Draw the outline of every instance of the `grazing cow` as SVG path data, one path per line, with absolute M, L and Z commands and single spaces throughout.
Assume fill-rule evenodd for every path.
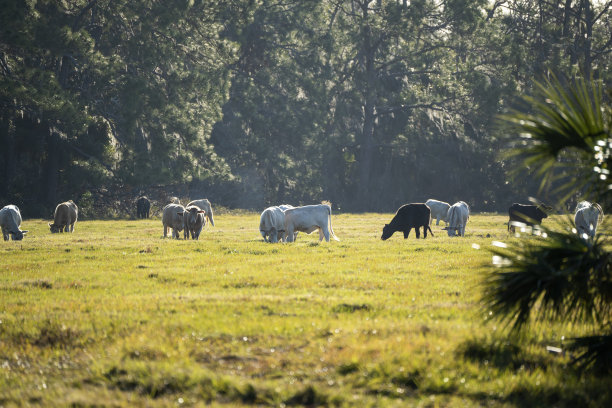
M 194 200 L 188 203 L 187 206 L 196 206 L 205 211 L 205 215 L 208 219 L 212 226 L 214 226 L 213 212 L 210 201 L 207 199 L 200 199 L 198 200 Z
M 260 227 L 259 225 L 260 232 L 265 242 L 276 243 L 284 239 L 285 227 L 285 212 L 278 206 L 272 206 L 267 208 L 261 213 L 260 220 Z
M 11 204 L 4 207 L 0 210 L 0 225 L 2 232 L 4 240 L 7 241 L 9 240 L 9 236 L 14 240 L 22 240 L 24 235 L 29 231 L 24 230 L 20 230 L 20 225 L 22 221 L 21 215 L 19 210 L 17 206 Z
M 164 229 L 164 238 L 167 237 L 167 232 L 168 228 L 172 228 L 172 237 L 179 240 L 179 232 L 183 230 L 184 224 L 183 217 L 178 214 L 184 213 L 185 209 L 182 205 L 178 204 L 170 203 L 163 208 L 162 217 L 162 221 Z
M 183 218 L 184 228 L 184 239 L 189 239 L 190 234 L 192 239 L 198 240 L 203 227 L 206 223 L 205 211 L 194 205 L 188 205 L 183 212 L 179 212 L 178 215 Z
M 589 237 L 594 238 L 598 224 L 600 224 L 603 220 L 604 214 L 600 205 L 596 203 L 591 203 L 587 201 L 581 201 L 576 207 L 574 220 L 578 234 L 582 236 L 585 234 Z
M 293 206 L 286 204 L 278 206 L 272 206 L 265 209 L 260 216 L 260 232 L 265 242 L 276 243 L 280 241 L 282 242 L 286 241 L 285 236 L 285 211 L 294 208 Z M 294 241 L 298 233 L 299 232 L 295 231 L 294 234 Z
M 70 199 L 69 201 L 61 203 L 57 205 L 54 214 L 54 219 L 53 224 L 49 223 L 50 231 L 52 233 L 73 232 L 74 228 L 74 224 L 77 222 L 78 214 L 78 208 L 76 204 Z
M 447 221 L 449 224 L 449 226 L 442 229 L 447 230 L 448 237 L 453 237 L 457 235 L 463 237 L 465 233 L 465 229 L 467 222 L 469 218 L 469 207 L 464 201 L 459 201 L 451 206 L 448 211 L 447 216 Z
M 515 232 L 515 227 L 518 225 L 525 225 L 533 227 L 535 225 L 540 225 L 543 219 L 549 216 L 543 211 L 544 206 L 528 205 L 513 203 L 508 211 L 509 216 L 508 231 Z
M 442 220 L 448 225 L 447 214 L 451 204 L 433 199 L 429 199 L 424 203 L 429 207 L 431 211 L 431 220 L 436 219 L 436 225 L 439 225 L 439 221 Z
M 136 205 L 137 203 L 137 218 L 141 219 L 145 218 L 149 218 L 150 208 L 151 205 L 149 200 L 146 196 L 142 196 L 137 199 Z
M 424 239 L 427 237 L 427 229 L 433 237 L 434 235 L 430 227 L 431 209 L 423 203 L 412 203 L 403 205 L 399 208 L 390 223 L 384 225 L 381 239 L 386 240 L 392 236 L 397 231 L 402 231 L 405 240 L 413 227 L 415 230 L 417 240 L 420 238 L 420 227 L 423 227 Z
M 327 243 L 330 239 L 330 234 L 336 241 L 340 241 L 335 235 L 332 227 L 331 216 L 331 207 L 326 204 L 320 204 L 316 205 L 310 205 L 287 209 L 285 212 L 285 231 L 284 236 L 287 242 L 295 242 L 296 232 L 304 232 L 309 234 L 318 229 L 320 242 L 324 237 Z

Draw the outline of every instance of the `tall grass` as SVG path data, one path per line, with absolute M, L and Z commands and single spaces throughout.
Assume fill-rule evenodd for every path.
M 208 403 L 213 405 L 314 406 L 601 406 L 612 401 L 608 378 L 580 377 L 568 365 L 569 355 L 547 353 L 546 345 L 563 348 L 565 338 L 588 332 L 588 325 L 557 323 L 514 339 L 491 322 L 489 311 L 480 309 L 478 284 L 489 269 L 491 254 L 484 250 L 494 240 L 512 241 L 505 229 L 506 216 L 476 215 L 469 220 L 465 238 L 450 238 L 434 224 L 434 238 L 404 240 L 400 233 L 385 242 L 380 240 L 382 226 L 392 218 L 391 214 L 334 214 L 333 226 L 341 242 L 319 243 L 316 234 L 299 236 L 295 244 L 265 244 L 258 233 L 258 214 L 229 214 L 216 218 L 216 227 L 204 229 L 199 241 L 163 239 L 161 222 L 157 219 L 134 221 L 89 221 L 77 223 L 74 234 L 50 234 L 44 220 L 24 220 L 23 227 L 31 231 L 25 240 L 0 244 L 0 405 L 65 405 L 168 406 Z

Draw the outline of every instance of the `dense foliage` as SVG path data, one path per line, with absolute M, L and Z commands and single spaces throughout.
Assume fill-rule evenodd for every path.
M 26 214 L 40 214 L 61 199 L 77 199 L 89 190 L 125 188 L 136 193 L 154 185 L 186 184 L 199 193 L 224 192 L 216 201 L 226 205 L 256 208 L 285 201 L 296 204 L 328 199 L 343 210 L 390 210 L 407 201 L 423 201 L 430 196 L 448 201 L 465 200 L 476 210 L 501 210 L 538 189 L 530 177 L 512 181 L 507 160 L 499 160 L 498 153 L 506 144 L 507 130 L 493 119 L 500 113 L 519 104 L 517 97 L 531 93 L 533 79 L 542 78 L 549 69 L 572 76 L 581 71 L 610 85 L 612 49 L 609 2 L 582 0 L 526 1 L 408 0 L 238 0 L 106 1 L 102 0 L 42 1 L 8 0 L 0 11 L 0 169 L 0 200 L 27 208 Z
M 500 269 L 489 275 L 485 281 L 485 303 L 500 319 L 512 322 L 514 329 L 523 329 L 534 315 L 545 321 L 556 320 L 591 324 L 593 331 L 589 335 L 573 339 L 568 348 L 579 352 L 575 360 L 583 367 L 593 367 L 599 371 L 612 373 L 612 261 L 608 235 L 599 231 L 594 238 L 578 234 L 570 218 L 559 231 L 544 227 L 545 239 L 513 242 L 508 248 L 503 244 L 493 251 Z M 602 104 L 601 84 L 581 80 L 565 86 L 556 80 L 540 86 L 539 97 L 528 99 L 534 113 L 518 113 L 508 118 L 526 140 L 514 153 L 522 155 L 526 165 L 538 168 L 544 186 L 557 182 L 559 189 L 569 195 L 582 191 L 582 197 L 602 204 L 604 208 L 610 208 L 610 182 L 608 177 L 612 163 L 610 152 L 612 145 L 612 109 Z M 559 160 L 564 156 L 569 156 L 572 160 Z M 561 177 L 555 174 L 560 169 Z M 558 184 L 559 177 L 565 180 Z

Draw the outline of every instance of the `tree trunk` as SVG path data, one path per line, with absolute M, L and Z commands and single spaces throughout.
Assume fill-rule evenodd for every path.
M 362 8 L 364 25 L 362 31 L 363 46 L 362 49 L 362 67 L 365 75 L 363 114 L 363 123 L 360 147 L 359 164 L 359 193 L 360 205 L 364 208 L 369 208 L 371 189 L 371 174 L 373 170 L 374 140 L 376 94 L 375 86 L 376 78 L 376 73 L 374 61 L 375 52 L 372 41 L 370 28 L 367 21 L 368 15 L 366 2 L 365 6 Z
M 43 184 L 44 182 L 42 191 L 44 191 L 47 205 L 54 207 L 57 203 L 58 175 L 59 177 L 59 135 L 50 129 L 47 136 L 47 155 L 44 170 L 44 174 L 42 178 Z
M 10 118 L 6 118 L 6 121 L 2 120 L 3 126 L 2 132 L 3 138 L 2 144 L 4 152 L 4 170 L 2 188 L 0 191 L 0 195 L 3 197 L 8 198 L 11 191 L 11 186 L 16 175 L 16 156 L 15 133 L 15 126 L 14 121 Z
M 583 69 L 584 75 L 587 80 L 589 79 L 591 75 L 592 55 L 591 55 L 593 28 L 594 18 L 590 0 L 584 0 L 584 10 L 585 32 L 585 39 L 583 48 L 584 58 L 584 65 Z

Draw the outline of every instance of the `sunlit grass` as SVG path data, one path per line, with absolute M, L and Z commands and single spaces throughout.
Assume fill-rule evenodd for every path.
M 163 239 L 161 220 L 77 222 L 74 234 L 50 234 L 44 220 L 25 220 L 22 227 L 31 231 L 24 241 L 0 243 L 0 404 L 160 406 L 205 402 L 215 404 L 366 406 L 529 406 L 599 406 L 610 402 L 609 378 L 579 377 L 567 366 L 569 356 L 546 353 L 546 345 L 563 346 L 563 339 L 589 331 L 588 327 L 557 323 L 531 332 L 520 339 L 511 339 L 479 304 L 481 279 L 491 265 L 490 242 L 514 240 L 506 231 L 507 216 L 475 215 L 469 221 L 465 238 L 448 238 L 441 226 L 431 226 L 436 237 L 418 240 L 397 234 L 387 241 L 380 240 L 382 226 L 392 218 L 392 214 L 333 214 L 333 226 L 341 242 L 319 243 L 317 234 L 299 236 L 295 244 L 265 244 L 258 233 L 259 214 L 223 214 L 215 218 L 216 227 L 206 227 L 198 241 Z

